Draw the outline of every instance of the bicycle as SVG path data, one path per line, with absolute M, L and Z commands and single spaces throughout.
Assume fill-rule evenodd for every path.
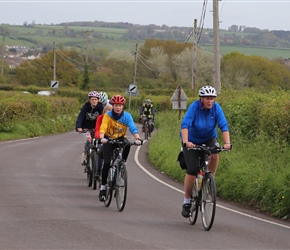
M 148 140 L 150 133 L 149 124 L 148 123 L 148 119 L 147 119 L 144 124 L 144 136 L 145 140 Z
M 115 191 L 114 196 L 116 199 L 116 203 L 118 211 L 123 211 L 126 203 L 127 193 L 127 173 L 126 164 L 122 157 L 123 149 L 126 144 L 130 146 L 135 145 L 140 145 L 134 142 L 127 144 L 125 142 L 118 139 L 108 139 L 107 143 L 115 144 L 116 146 L 113 151 L 113 154 L 111 160 L 110 168 L 108 174 L 106 188 L 106 194 L 104 204 L 107 207 L 109 207 L 111 203 L 113 195 L 113 191 Z M 143 141 L 141 140 L 141 146 Z
M 91 142 L 86 146 L 86 160 L 84 172 L 87 174 L 87 183 L 88 187 L 93 187 L 91 188 L 95 190 L 97 185 L 96 182 L 96 175 L 98 159 L 97 152 L 98 152 L 98 148 L 96 144 L 96 140 L 94 139 L 94 135 L 95 131 L 93 130 L 84 129 L 82 132 L 83 133 L 87 133 L 89 132 L 88 136 L 91 136 L 89 141 Z
M 206 231 L 210 230 L 214 222 L 216 207 L 216 186 L 213 174 L 208 169 L 208 159 L 211 154 L 230 150 L 222 148 L 218 145 L 214 147 L 208 147 L 204 145 L 198 145 L 188 150 L 198 150 L 202 152 L 200 159 L 200 166 L 198 170 L 199 174 L 196 180 L 192 191 L 191 200 L 191 206 L 189 220 L 190 224 L 194 225 L 196 222 L 199 210 L 200 210 L 201 214 L 202 225 Z
M 144 139 L 147 140 L 148 140 L 148 139 L 151 135 L 151 134 L 153 131 L 153 124 L 152 126 L 153 120 L 151 121 L 151 125 L 150 127 L 148 122 L 149 118 L 148 117 L 145 121 L 144 126 L 144 132 L 143 130 L 144 134 Z

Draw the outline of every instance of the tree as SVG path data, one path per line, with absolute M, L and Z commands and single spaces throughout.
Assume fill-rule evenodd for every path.
M 50 86 L 50 82 L 53 76 L 53 51 L 50 51 L 42 57 L 31 61 L 27 61 L 23 63 L 16 68 L 16 74 L 17 78 L 22 84 L 27 85 L 34 85 L 46 87 Z M 56 58 L 56 78 L 60 81 L 62 86 L 73 86 L 78 85 L 79 81 L 79 72 L 76 68 L 76 65 L 69 61 L 70 57 L 70 53 L 66 51 L 58 51 Z
M 277 61 L 269 60 L 266 58 L 258 56 L 247 56 L 243 54 L 236 52 L 232 52 L 232 53 L 225 55 L 221 63 L 221 77 L 223 84 L 234 89 L 240 89 L 248 87 L 257 88 L 262 88 L 265 90 L 271 90 L 269 89 L 280 87 L 284 89 L 290 89 L 290 85 L 289 81 L 290 77 L 290 73 L 289 69 L 282 64 Z
M 88 66 L 86 63 L 84 72 L 83 77 L 83 82 L 81 88 L 83 90 L 88 90 L 89 86 L 90 79 L 89 77 Z

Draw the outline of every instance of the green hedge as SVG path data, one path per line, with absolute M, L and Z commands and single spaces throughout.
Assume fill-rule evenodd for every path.
M 0 112 L 1 116 L 0 131 L 0 140 L 39 136 L 40 135 L 58 133 L 68 131 L 74 128 L 76 119 L 79 109 L 79 103 L 77 99 L 73 98 L 46 96 L 42 96 L 30 94 L 26 94 L 13 91 L 8 92 L 0 91 Z

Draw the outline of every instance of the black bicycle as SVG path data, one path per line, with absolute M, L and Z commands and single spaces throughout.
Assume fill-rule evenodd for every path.
M 84 133 L 90 132 L 90 142 L 86 147 L 86 160 L 84 172 L 86 173 L 87 177 L 87 183 L 88 187 L 92 187 L 92 189 L 96 189 L 97 184 L 96 183 L 96 175 L 98 160 L 97 151 L 98 153 L 98 147 L 96 142 L 94 138 L 95 131 L 93 130 L 87 130 L 85 129 L 81 132 Z
M 147 140 L 149 139 L 149 136 L 150 138 L 153 131 L 153 122 L 154 122 L 152 119 L 150 126 L 148 120 L 150 119 L 147 119 L 144 124 L 144 131 L 143 129 L 144 135 L 144 139 Z
M 144 136 L 145 140 L 148 140 L 150 132 L 149 124 L 148 123 L 148 119 L 147 119 L 144 124 Z
M 217 153 L 223 151 L 230 151 L 218 146 L 213 147 L 209 147 L 202 145 L 195 145 L 197 146 L 189 149 L 190 150 L 196 150 L 201 151 L 199 173 L 193 188 L 191 198 L 191 207 L 189 219 L 190 224 L 194 225 L 196 222 L 199 210 L 200 210 L 201 214 L 202 225 L 206 231 L 210 230 L 214 222 L 216 207 L 216 186 L 214 176 L 208 169 L 208 163 L 210 154 Z
M 128 183 L 127 182 L 127 173 L 126 164 L 122 157 L 123 150 L 125 145 L 140 145 L 134 142 L 131 142 L 128 144 L 123 141 L 116 139 L 110 139 L 107 143 L 115 144 L 116 146 L 113 151 L 113 154 L 111 160 L 110 168 L 108 174 L 106 188 L 106 194 L 104 203 L 106 207 L 109 207 L 114 193 L 114 197 L 116 198 L 116 203 L 118 211 L 123 211 L 126 203 Z M 142 146 L 142 139 L 141 144 Z

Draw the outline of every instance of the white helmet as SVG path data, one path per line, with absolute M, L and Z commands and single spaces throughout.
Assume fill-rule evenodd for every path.
M 215 88 L 214 88 L 211 86 L 204 86 L 200 88 L 199 93 L 199 97 L 216 97 L 217 95 Z
M 106 92 L 100 92 L 100 97 L 99 101 L 104 105 L 106 105 L 108 100 L 108 96 Z

